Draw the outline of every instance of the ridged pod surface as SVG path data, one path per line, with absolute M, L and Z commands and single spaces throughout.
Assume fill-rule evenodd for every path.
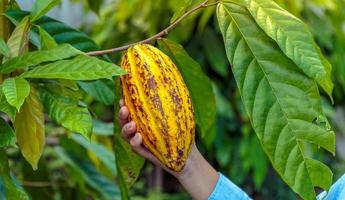
M 153 153 L 166 167 L 174 171 L 182 171 L 190 151 L 192 142 L 194 141 L 195 131 L 194 112 L 191 99 L 187 88 L 181 75 L 176 66 L 169 57 L 155 47 L 145 44 L 141 44 L 128 49 L 122 60 L 121 67 L 129 73 L 121 77 L 122 88 L 124 103 L 128 108 L 130 113 L 130 119 L 136 123 L 137 127 L 137 132 L 141 133 L 143 137 L 143 143 L 147 149 Z

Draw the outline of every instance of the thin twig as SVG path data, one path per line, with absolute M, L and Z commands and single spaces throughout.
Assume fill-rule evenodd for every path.
M 190 15 L 199 10 L 210 6 L 213 6 L 219 3 L 219 2 L 208 4 L 209 0 L 206 0 L 192 9 L 188 11 L 180 17 L 174 22 L 166 28 L 160 32 L 151 37 L 138 42 L 115 48 L 97 51 L 94 51 L 86 53 L 87 55 L 92 56 L 97 56 L 126 50 L 134 45 L 139 44 L 149 43 L 158 39 L 165 35 L 166 35 L 173 29 L 182 21 Z

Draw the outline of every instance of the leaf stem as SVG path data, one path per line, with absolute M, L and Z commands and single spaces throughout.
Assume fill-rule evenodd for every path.
M 158 39 L 166 35 L 173 29 L 182 21 L 190 15 L 199 10 L 208 7 L 217 5 L 219 3 L 218 1 L 214 3 L 208 4 L 207 3 L 211 0 L 206 0 L 192 9 L 188 11 L 171 24 L 166 28 L 160 32 L 148 38 L 141 41 L 130 44 L 123 46 L 104 50 L 94 51 L 93 51 L 86 53 L 86 55 L 93 56 L 98 56 L 126 50 L 134 45 L 139 44 L 149 43 Z

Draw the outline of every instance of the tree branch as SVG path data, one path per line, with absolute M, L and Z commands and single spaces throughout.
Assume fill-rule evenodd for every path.
M 139 44 L 149 43 L 156 40 L 161 37 L 165 36 L 166 35 L 173 29 L 182 21 L 190 15 L 199 10 L 210 6 L 214 6 L 218 4 L 218 2 L 207 4 L 210 0 L 205 0 L 205 1 L 198 5 L 192 9 L 188 11 L 180 17 L 170 25 L 166 28 L 160 32 L 151 37 L 138 42 L 115 48 L 97 51 L 94 51 L 86 53 L 86 55 L 93 56 L 97 56 L 101 55 L 108 54 L 121 51 L 126 50 L 134 45 Z

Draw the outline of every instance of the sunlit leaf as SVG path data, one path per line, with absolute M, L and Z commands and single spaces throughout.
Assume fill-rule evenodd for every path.
M 9 78 L 4 81 L 2 86 L 2 90 L 9 104 L 17 108 L 18 112 L 19 111 L 24 102 L 25 98 L 29 95 L 30 91 L 30 85 L 25 79 L 16 77 L 18 78 Z
M 0 148 L 11 146 L 13 147 L 17 146 L 15 144 L 16 140 L 15 138 L 15 134 L 13 130 L 9 125 L 4 119 L 0 117 Z
M 19 56 L 13 58 L 4 63 L 1 68 L 1 72 L 4 73 L 9 73 L 17 69 L 34 66 L 39 64 L 41 63 L 55 61 L 65 59 L 79 55 L 83 53 L 75 48 L 68 44 L 63 44 L 55 48 L 49 50 L 37 51 L 32 51 Z
M 217 14 L 220 28 L 224 38 L 227 53 L 244 105 L 249 116 L 253 127 L 264 149 L 275 169 L 289 186 L 304 199 L 315 199 L 314 187 L 320 187 L 328 191 L 332 178 L 332 173 L 329 168 L 320 162 L 308 157 L 305 153 L 303 147 L 305 142 L 315 144 L 333 153 L 335 152 L 335 135 L 323 114 L 320 97 L 316 83 L 303 73 L 301 69 L 280 50 L 274 40 L 266 35 L 253 19 L 245 7 L 226 1 L 218 6 Z
M 51 9 L 57 5 L 60 1 L 61 0 L 35 0 L 35 2 L 32 7 L 31 12 L 31 16 L 30 21 L 33 22 L 34 22 L 44 15 Z
M 22 74 L 21 77 L 26 78 L 58 79 L 81 80 L 93 80 L 105 78 L 110 78 L 114 76 L 124 75 L 126 72 L 122 69 L 114 64 L 92 57 L 80 55 L 75 58 L 68 60 L 63 60 L 52 63 L 42 65 L 35 68 Z
M 294 61 L 299 68 L 307 75 L 311 78 L 315 79 L 330 97 L 332 100 L 332 93 L 334 85 L 333 85 L 331 77 L 331 66 L 318 49 L 312 35 L 305 24 L 299 19 L 280 7 L 272 0 L 246 0 L 248 9 L 258 24 L 272 39 L 276 41 L 280 48 L 290 59 Z
M 38 162 L 42 154 L 45 143 L 45 135 L 44 118 L 43 107 L 39 99 L 37 91 L 32 86 L 31 88 L 30 95 L 26 99 L 21 109 L 18 113 L 14 122 L 15 131 L 18 144 L 21 151 L 25 159 L 30 163 L 34 170 L 36 170 Z
M 29 37 L 28 33 L 30 29 L 29 17 L 24 17 L 19 23 L 12 33 L 8 41 L 7 40 L 7 44 L 10 50 L 10 57 L 14 57 L 18 56 L 26 51 L 28 44 Z
M 199 64 L 191 58 L 181 45 L 175 43 L 167 39 L 163 39 L 158 42 L 160 49 L 168 55 L 174 62 L 177 66 L 180 71 L 189 90 L 192 100 L 194 107 L 194 112 L 196 123 L 200 130 L 201 136 L 207 138 L 207 136 L 211 135 L 211 131 L 214 131 L 215 126 L 216 114 L 215 96 L 214 96 L 211 83 L 209 79 L 203 72 Z M 213 140 L 210 138 L 209 143 Z
M 51 91 L 42 89 L 40 92 L 42 101 L 45 109 L 49 116 L 49 118 L 56 122 L 57 124 L 61 125 L 71 131 L 82 134 L 86 138 L 90 139 L 92 131 L 92 119 L 91 115 L 86 107 L 79 106 L 79 101 L 71 98 L 67 96 L 63 96 L 60 94 L 52 92 Z

